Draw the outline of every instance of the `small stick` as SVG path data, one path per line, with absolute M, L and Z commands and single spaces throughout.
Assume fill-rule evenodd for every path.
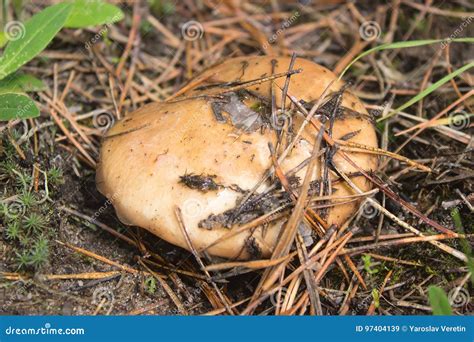
M 271 95 L 271 117 L 273 128 L 275 128 L 276 130 L 277 124 L 277 108 L 276 104 L 275 85 L 273 81 L 270 86 Z M 274 75 L 274 72 L 277 61 L 274 59 L 271 60 L 272 67 L 271 74 Z
M 416 236 L 412 233 L 400 233 L 398 234 L 390 234 L 380 235 L 378 239 L 379 241 L 384 240 L 396 239 L 397 238 L 411 237 Z M 361 236 L 351 239 L 351 243 L 356 243 L 361 242 L 372 241 L 376 240 L 376 236 Z
M 188 91 L 189 91 L 195 88 L 201 84 L 216 75 L 214 74 L 209 74 L 208 76 L 199 78 L 193 81 L 186 85 L 174 94 L 165 99 L 164 102 L 168 102 L 177 97 Z
M 352 236 L 353 234 L 352 232 L 348 232 L 345 237 L 333 253 L 323 265 L 316 275 L 315 280 L 318 284 L 325 274 L 326 271 L 329 266 L 334 260 L 338 254 Z
M 198 95 L 185 98 L 181 99 L 177 99 L 172 101 L 168 101 L 167 103 L 173 103 L 199 98 L 205 98 L 213 96 L 221 95 L 226 93 L 233 92 L 253 86 L 279 78 L 287 76 L 289 74 L 294 74 L 301 73 L 303 69 L 297 69 L 290 72 L 281 73 L 266 77 L 256 79 L 247 81 L 239 85 L 221 90 L 214 93 L 210 93 L 205 95 Z
M 285 81 L 284 87 L 282 91 L 281 108 L 281 109 L 284 113 L 285 110 L 286 104 L 286 99 L 290 82 L 292 73 L 291 75 L 290 73 L 294 66 L 297 56 L 296 52 L 293 52 L 291 58 L 290 63 L 288 69 L 288 74 Z
M 393 272 L 393 270 L 390 270 L 387 274 L 379 291 L 380 294 L 384 292 L 385 287 Z M 368 315 L 373 315 L 375 311 L 376 308 L 375 303 L 375 299 L 373 299 L 368 309 L 367 314 Z
M 18 154 L 22 160 L 26 160 L 26 157 L 22 149 L 21 148 L 15 141 L 11 135 L 9 131 L 7 135 L 7 136 L 10 142 L 14 147 Z
M 290 62 L 288 69 L 288 74 L 285 80 L 284 87 L 282 91 L 281 107 L 280 109 L 283 115 L 286 116 L 286 98 L 291 78 L 291 72 L 294 66 L 296 59 L 296 53 L 293 53 Z M 284 124 L 280 133 L 276 150 L 276 153 L 278 156 L 281 155 L 280 150 L 288 144 L 288 134 L 289 124 L 288 120 L 284 120 Z
M 75 76 L 75 70 L 74 71 L 73 69 L 69 75 L 66 85 L 63 90 L 59 99 L 59 102 L 64 102 L 64 100 L 69 91 L 70 87 Z
M 366 250 L 373 249 L 395 245 L 407 244 L 411 243 L 420 242 L 437 242 L 437 240 L 452 239 L 457 238 L 461 238 L 461 236 L 454 236 L 446 234 L 438 234 L 434 235 L 425 235 L 413 237 L 404 238 L 400 239 L 393 239 L 386 241 L 370 244 L 364 246 L 360 246 L 347 249 L 344 249 L 340 254 L 351 254 L 358 253 L 362 252 Z
M 234 315 L 234 314 L 226 299 L 225 298 L 207 270 L 199 255 L 197 251 L 193 245 L 188 234 L 185 226 L 182 217 L 181 209 L 179 207 L 175 207 L 175 213 L 184 237 L 189 248 L 202 270 L 205 274 L 208 280 L 212 285 L 216 291 L 221 301 L 224 305 L 227 311 L 230 315 Z
M 158 274 L 149 268 L 140 258 L 139 261 L 142 266 L 147 269 L 150 274 L 156 279 L 157 279 L 160 284 L 171 299 L 173 302 L 177 307 L 179 311 L 185 315 L 189 315 L 187 311 L 179 299 L 169 285 L 167 284 L 162 275 Z
M 429 306 L 421 305 L 416 303 L 412 303 L 407 301 L 402 300 L 398 300 L 400 301 L 395 302 L 395 305 L 404 307 L 408 307 L 424 311 L 432 312 L 432 308 Z
M 365 177 L 377 186 L 384 192 L 387 196 L 403 205 L 406 209 L 429 225 L 439 230 L 448 234 L 452 233 L 452 232 L 419 212 L 416 208 L 402 199 L 394 192 L 390 189 L 384 184 L 376 179 L 376 176 L 370 176 L 368 172 L 359 167 L 345 152 L 338 149 L 336 153 L 340 153 L 341 156 L 361 173 Z M 331 136 L 324 132 L 323 135 L 325 140 L 330 146 L 334 146 L 336 143 Z M 288 94 L 289 97 L 297 106 L 303 113 L 307 113 L 307 111 L 295 98 Z M 308 115 L 311 123 L 316 129 L 321 130 L 321 123 L 316 121 L 312 117 Z
M 53 274 L 41 275 L 40 277 L 44 278 L 46 280 L 60 280 L 81 279 L 88 279 L 86 280 L 95 279 L 100 279 L 112 277 L 113 277 L 122 273 L 119 271 L 111 271 L 109 272 L 93 272 L 87 273 L 65 274 Z
M 363 253 L 370 256 L 376 259 L 378 259 L 386 261 L 390 261 L 398 264 L 402 264 L 414 266 L 422 266 L 422 264 L 417 262 L 403 260 L 403 259 L 389 257 L 380 255 L 373 253 Z
M 406 223 L 394 215 L 372 198 L 368 197 L 366 200 L 383 213 L 405 229 L 409 230 L 419 236 L 424 236 L 421 232 L 412 226 Z M 467 256 L 463 253 L 458 251 L 451 247 L 437 241 L 430 241 L 430 243 L 436 246 L 446 252 L 463 261 L 467 261 Z M 344 178 L 346 182 L 350 185 L 352 189 L 358 193 L 362 193 L 362 190 L 354 184 L 344 172 L 338 168 L 333 164 L 333 168 L 337 171 L 338 174 Z M 444 232 L 445 230 L 447 234 L 456 234 L 451 231 L 447 230 L 446 228 L 442 227 Z
M 136 65 L 139 52 L 140 44 L 140 37 L 141 36 L 137 35 L 137 43 L 133 49 L 130 66 L 126 78 L 125 83 L 123 87 L 119 98 L 117 110 L 118 115 L 117 116 L 119 119 L 121 116 L 122 108 L 125 100 L 130 89 L 136 69 Z M 121 76 L 118 73 L 117 76 Z
M 135 128 L 132 128 L 128 130 L 114 134 L 106 136 L 103 137 L 103 140 L 106 140 L 111 139 L 116 137 L 121 136 L 138 131 L 151 125 L 149 124 L 151 123 L 146 123 L 146 124 L 139 126 Z
M 108 226 L 96 220 L 96 219 L 81 213 L 73 209 L 68 208 L 64 206 L 63 206 L 58 209 L 65 212 L 66 212 L 75 216 L 83 219 L 97 226 L 118 238 L 119 238 L 124 241 L 133 246 L 138 247 L 137 243 L 130 238 L 122 234 Z
M 317 254 L 311 256 L 311 252 L 308 261 L 298 267 L 279 284 L 267 290 L 257 297 L 254 295 L 246 308 L 242 313 L 244 315 L 248 315 L 260 304 L 271 295 L 287 284 L 295 278 L 299 276 L 304 270 L 313 267 L 322 256 L 329 250 L 336 248 L 341 242 L 347 238 L 349 233 L 347 233 L 335 242 L 328 246 L 323 250 Z M 317 245 L 312 249 L 314 250 L 328 240 L 323 238 L 324 242 L 319 241 Z M 331 229 L 331 236 L 336 232 Z
M 206 316 L 212 316 L 220 314 L 224 312 L 225 312 L 225 308 L 218 308 L 220 309 L 216 309 L 203 314 L 201 315 Z M 249 301 L 250 297 L 247 298 L 232 304 L 230 308 L 234 308 L 248 301 Z
M 350 302 L 352 298 L 356 295 L 359 285 L 360 284 L 356 282 L 354 285 L 354 281 L 350 283 L 350 284 L 343 302 L 339 311 L 339 315 L 346 315 L 349 308 Z
M 141 17 L 139 2 L 134 2 L 132 20 L 132 25 L 125 49 L 121 57 L 118 65 L 116 69 L 115 74 L 118 78 L 120 76 L 123 68 L 128 57 L 130 53 L 136 37 L 139 32 L 138 31 L 140 23 Z
M 304 277 L 311 305 L 310 311 L 313 316 L 315 314 L 320 316 L 323 315 L 319 294 L 319 290 L 318 286 L 315 281 L 311 270 L 307 269 L 303 271 L 303 277 Z M 297 231 L 296 240 L 296 244 L 299 258 L 301 263 L 305 263 L 309 259 L 308 253 L 301 234 Z
M 295 236 L 297 227 L 305 210 L 305 206 L 304 205 L 308 196 L 308 191 L 311 180 L 317 159 L 313 159 L 309 164 L 307 168 L 300 195 L 299 196 L 294 209 L 290 217 L 283 230 L 282 236 L 275 247 L 274 251 L 272 255 L 272 259 L 283 256 L 288 253 Z M 262 288 L 267 289 L 272 285 L 273 285 L 276 279 L 283 270 L 284 265 L 279 265 L 279 266 L 268 270 L 262 278 Z M 325 123 L 322 123 L 322 127 L 318 134 L 314 145 L 312 154 L 317 154 L 321 146 L 322 134 L 324 131 Z
M 109 85 L 110 93 L 113 105 L 117 119 L 120 120 L 121 118 L 117 103 L 114 88 L 115 90 L 115 82 L 113 77 L 112 74 L 109 73 L 108 79 L 109 81 Z
M 293 252 L 286 256 L 278 259 L 272 260 L 267 260 L 267 259 L 247 261 L 226 262 L 217 264 L 210 265 L 205 267 L 205 270 L 210 271 L 218 271 L 231 268 L 238 267 L 243 267 L 255 270 L 258 269 L 274 266 L 295 256 L 297 252 Z
M 366 291 L 367 287 L 367 286 L 362 276 L 359 271 L 358 271 L 356 266 L 348 254 L 345 254 L 344 257 L 345 260 L 349 266 L 349 267 L 353 272 L 359 281 L 359 282 L 363 287 Z
M 265 214 L 260 217 L 229 232 L 215 240 L 211 243 L 205 247 L 201 248 L 198 252 L 202 252 L 221 242 L 234 236 L 245 231 L 253 228 L 262 224 L 267 223 L 286 216 L 286 214 L 279 213 L 281 210 L 281 208 L 278 208 L 273 211 L 269 213 Z
M 143 259 L 144 263 L 152 265 L 156 267 L 162 268 L 166 270 L 171 271 L 175 273 L 180 274 L 194 278 L 201 280 L 206 280 L 206 277 L 200 274 L 195 273 L 193 272 L 180 269 L 176 268 L 177 267 L 172 267 L 154 262 L 148 259 Z
M 81 153 L 86 159 L 88 163 L 91 167 L 96 168 L 96 162 L 82 146 L 74 137 L 71 133 L 65 126 L 56 113 L 55 110 L 51 109 L 50 111 L 51 115 L 56 123 L 63 132 L 73 144 Z
M 135 309 L 126 313 L 126 315 L 133 316 L 140 315 L 142 314 L 158 308 L 159 307 L 165 304 L 166 304 L 167 299 L 163 299 L 155 303 L 153 303 L 144 307 Z
M 122 265 L 118 263 L 107 258 L 82 248 L 74 246 L 68 243 L 57 240 L 54 241 L 61 245 L 62 245 L 75 251 L 82 254 L 100 261 L 112 266 L 116 267 L 125 271 L 132 274 L 139 274 L 139 271 L 130 267 Z
M 334 139 L 335 142 L 340 145 L 339 148 L 344 151 L 348 151 L 363 152 L 370 154 L 384 155 L 393 159 L 399 160 L 404 162 L 411 166 L 415 167 L 427 172 L 432 172 L 432 169 L 428 167 L 414 161 L 408 158 L 392 152 L 383 150 L 378 148 L 368 146 L 353 142 Z

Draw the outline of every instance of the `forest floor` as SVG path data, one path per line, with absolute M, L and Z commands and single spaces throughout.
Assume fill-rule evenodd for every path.
M 207 281 L 191 253 L 169 244 L 138 227 L 127 227 L 119 221 L 112 206 L 95 188 L 95 169 L 102 135 L 114 121 L 146 103 L 163 100 L 174 94 L 197 74 L 227 57 L 271 54 L 303 57 L 325 66 L 338 74 L 360 53 L 378 45 L 400 41 L 474 36 L 474 6 L 467 1 L 427 1 L 428 5 L 415 1 L 374 1 L 363 4 L 335 0 L 317 1 L 239 1 L 238 7 L 229 5 L 231 1 L 156 1 L 121 5 L 126 19 L 112 25 L 84 30 L 63 29 L 44 53 L 21 69 L 43 80 L 47 88 L 32 94 L 42 114 L 35 119 L 0 124 L 0 313 L 25 315 L 142 314 L 220 314 L 225 312 L 211 284 Z M 450 249 L 470 255 L 474 235 L 472 206 L 474 201 L 472 120 L 474 75 L 471 69 L 448 82 L 420 101 L 387 119 L 378 120 L 377 131 L 381 148 L 397 153 L 430 167 L 433 173 L 420 172 L 399 161 L 382 158 L 377 175 L 401 198 L 417 208 L 420 213 L 458 234 L 456 238 L 444 236 L 400 204 L 379 192 L 375 198 L 390 212 L 425 236 L 416 240 L 414 234 L 379 212 L 362 218 L 358 225 L 363 228 L 348 241 L 346 248 L 362 247 L 341 265 L 334 264 L 318 286 L 323 314 L 431 314 L 427 288 L 433 284 L 444 289 L 456 314 L 472 314 L 474 310 L 471 295 L 474 290 L 468 274 L 472 266 L 426 240 L 433 235 Z M 441 44 L 379 51 L 360 59 L 344 76 L 375 118 L 379 119 L 453 71 L 472 61 L 474 45 L 461 43 Z M 261 272 L 248 272 L 217 284 L 229 303 L 247 302 L 257 288 Z M 274 295 L 257 307 L 256 314 L 293 313 L 309 314 L 308 301 L 301 300 L 306 290 L 303 284 L 294 291 L 295 300 L 280 311 L 280 301 Z M 446 110 L 438 120 L 419 131 L 404 131 Z M 33 1 L 24 6 L 26 17 L 39 11 L 45 4 Z M 235 305 L 235 313 L 241 313 L 247 304 Z M 69 123 L 73 119 L 79 130 Z M 67 123 L 61 128 L 57 121 Z

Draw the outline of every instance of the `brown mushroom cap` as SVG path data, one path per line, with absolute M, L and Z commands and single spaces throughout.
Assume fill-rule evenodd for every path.
M 111 200 L 122 223 L 142 227 L 171 243 L 189 249 L 175 213 L 176 205 L 181 209 L 184 225 L 195 249 L 204 248 L 246 222 L 244 217 L 239 219 L 230 227 L 208 224 L 218 220 L 219 215 L 236 208 L 249 190 L 255 186 L 272 166 L 269 144 L 277 145 L 277 132 L 273 129 L 243 129 L 234 122 L 233 110 L 246 112 L 261 100 L 269 99 L 271 81 L 245 88 L 250 95 L 250 107 L 240 108 L 245 102 L 245 95 L 239 94 L 224 99 L 224 105 L 235 100 L 234 107 L 224 107 L 225 123 L 218 121 L 215 112 L 215 98 L 195 96 L 212 93 L 220 89 L 214 84 L 247 81 L 271 75 L 273 57 L 232 58 L 206 71 L 197 78 L 200 86 L 184 95 L 190 99 L 164 103 L 155 103 L 145 106 L 118 122 L 109 131 L 103 142 L 97 176 L 97 188 Z M 282 218 L 262 227 L 246 231 L 222 241 L 208 249 L 209 254 L 230 258 L 269 257 L 287 218 Z M 350 136 L 349 141 L 377 148 L 375 130 L 368 114 L 359 100 L 347 90 L 343 94 L 340 110 L 334 122 L 331 136 L 335 139 Z M 301 73 L 292 75 L 288 94 L 308 103 L 315 103 L 336 76 L 325 68 L 306 60 L 297 58 L 294 69 L 302 69 Z M 288 157 L 280 165 L 285 174 L 310 157 L 317 130 L 309 124 Z M 331 200 L 333 206 L 320 213 L 327 223 L 340 225 L 358 210 L 358 201 Z M 351 159 L 363 170 L 375 170 L 378 160 L 373 154 L 347 152 Z M 355 193 L 340 180 L 332 183 L 332 196 L 343 197 Z M 349 174 L 358 171 L 337 153 L 332 159 L 338 168 Z M 290 58 L 276 58 L 274 73 L 287 72 L 290 62 Z M 281 93 L 286 77 L 274 79 L 277 106 L 281 103 Z M 362 176 L 352 176 L 352 181 L 363 191 L 370 190 L 370 185 Z M 297 132 L 302 120 L 293 115 L 292 129 Z M 330 92 L 337 92 L 343 84 L 340 80 L 330 86 Z M 271 182 L 267 182 L 258 188 L 257 194 L 263 192 L 271 186 Z M 306 167 L 295 174 L 303 180 Z M 339 178 L 330 171 L 330 179 Z

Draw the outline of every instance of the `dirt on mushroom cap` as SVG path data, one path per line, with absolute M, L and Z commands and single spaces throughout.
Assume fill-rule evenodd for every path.
M 174 212 L 176 206 L 181 208 L 186 229 L 195 248 L 202 249 L 234 230 L 262 215 L 291 208 L 292 202 L 275 177 L 266 182 L 253 194 L 248 193 L 273 166 L 269 144 L 276 148 L 279 141 L 278 136 L 284 127 L 291 142 L 305 118 L 295 110 L 290 100 L 286 100 L 286 112 L 278 111 L 284 118 L 277 127 L 272 120 L 271 85 L 273 81 L 274 104 L 281 107 L 285 77 L 246 86 L 246 82 L 288 71 L 291 58 L 252 57 L 231 59 L 204 72 L 195 81 L 203 80 L 197 88 L 168 103 L 156 103 L 143 107 L 117 123 L 109 132 L 103 143 L 97 177 L 98 187 L 113 203 L 119 216 L 125 223 L 140 226 L 168 241 L 184 248 L 188 248 Z M 328 100 L 316 113 L 317 117 L 325 116 L 331 119 L 330 133 L 334 139 L 342 139 L 372 147 L 377 147 L 375 131 L 370 117 L 358 99 L 347 90 L 339 92 L 343 85 L 332 72 L 307 60 L 297 59 L 293 69 L 303 69 L 300 73 L 291 76 L 287 93 L 310 109 L 329 85 Z M 316 211 L 327 223 L 340 225 L 358 209 L 358 202 L 341 199 L 353 193 L 330 168 L 330 161 L 346 174 L 352 175 L 351 180 L 363 191 L 369 190 L 370 186 L 355 167 L 342 158 L 334 149 L 327 146 L 314 176 L 315 187 L 319 194 L 341 198 L 337 200 L 319 202 Z M 286 219 L 281 217 L 236 235 L 209 248 L 209 254 L 230 258 L 269 257 Z M 317 130 L 308 124 L 300 138 L 280 166 L 287 175 L 310 157 Z M 375 155 L 349 152 L 351 158 L 362 170 L 374 170 L 378 162 Z M 182 181 L 183 177 L 191 175 L 202 177 L 192 180 L 207 183 L 206 192 Z M 296 193 L 307 168 L 303 167 L 294 174 L 294 185 Z M 241 88 L 235 91 L 225 91 L 240 84 Z M 241 203 L 244 198 L 249 198 L 250 202 Z

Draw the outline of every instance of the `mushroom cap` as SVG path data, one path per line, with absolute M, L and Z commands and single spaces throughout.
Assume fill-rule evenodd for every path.
M 216 102 L 224 108 L 224 122 L 217 119 L 215 97 L 198 97 L 221 89 L 216 84 L 248 81 L 272 75 L 272 63 L 276 74 L 288 71 L 291 58 L 253 57 L 243 57 L 230 59 L 205 71 L 194 80 L 200 85 L 187 93 L 181 100 L 146 105 L 116 123 L 108 132 L 102 143 L 100 160 L 97 171 L 97 187 L 113 204 L 118 216 L 123 223 L 144 228 L 172 244 L 189 249 L 175 210 L 178 206 L 181 210 L 183 223 L 192 245 L 198 250 L 206 248 L 213 242 L 255 218 L 251 215 L 235 214 L 240 202 L 273 165 L 269 145 L 277 146 L 277 132 L 273 129 L 254 128 L 239 121 L 258 107 L 259 102 L 270 98 L 270 81 L 248 87 L 246 94 L 234 94 Z M 237 234 L 206 249 L 209 254 L 229 258 L 245 259 L 270 256 L 287 218 L 283 217 Z M 336 115 L 332 129 L 332 137 L 377 148 L 376 135 L 371 118 L 360 101 L 346 89 L 342 97 L 340 113 Z M 310 61 L 297 58 L 294 67 L 303 71 L 291 76 L 288 94 L 307 103 L 315 103 L 333 80 L 329 92 L 337 92 L 343 85 L 331 71 Z M 317 130 L 309 123 L 292 150 L 280 166 L 285 174 L 310 157 Z M 329 208 L 315 211 L 329 224 L 341 225 L 358 210 L 359 202 L 346 199 L 331 199 Z M 333 157 L 334 164 L 347 174 L 355 174 L 350 178 L 361 190 L 366 191 L 372 187 L 365 178 L 357 174 L 357 169 L 336 153 Z M 377 167 L 377 156 L 358 152 L 346 152 L 360 168 L 368 171 Z M 343 197 L 355 193 L 331 171 L 330 173 L 332 196 Z M 277 107 L 281 102 L 281 91 L 284 87 L 286 76 L 274 80 Z M 269 189 L 276 182 L 267 181 L 258 188 L 257 195 Z M 304 119 L 294 116 L 291 124 L 295 133 Z M 265 205 L 272 211 L 272 199 L 262 200 L 258 203 L 260 212 Z M 305 166 L 295 174 L 302 180 L 306 171 Z M 222 220 L 226 213 L 232 213 L 234 220 Z M 314 180 L 322 169 L 318 159 Z M 292 102 L 287 100 L 286 107 Z

